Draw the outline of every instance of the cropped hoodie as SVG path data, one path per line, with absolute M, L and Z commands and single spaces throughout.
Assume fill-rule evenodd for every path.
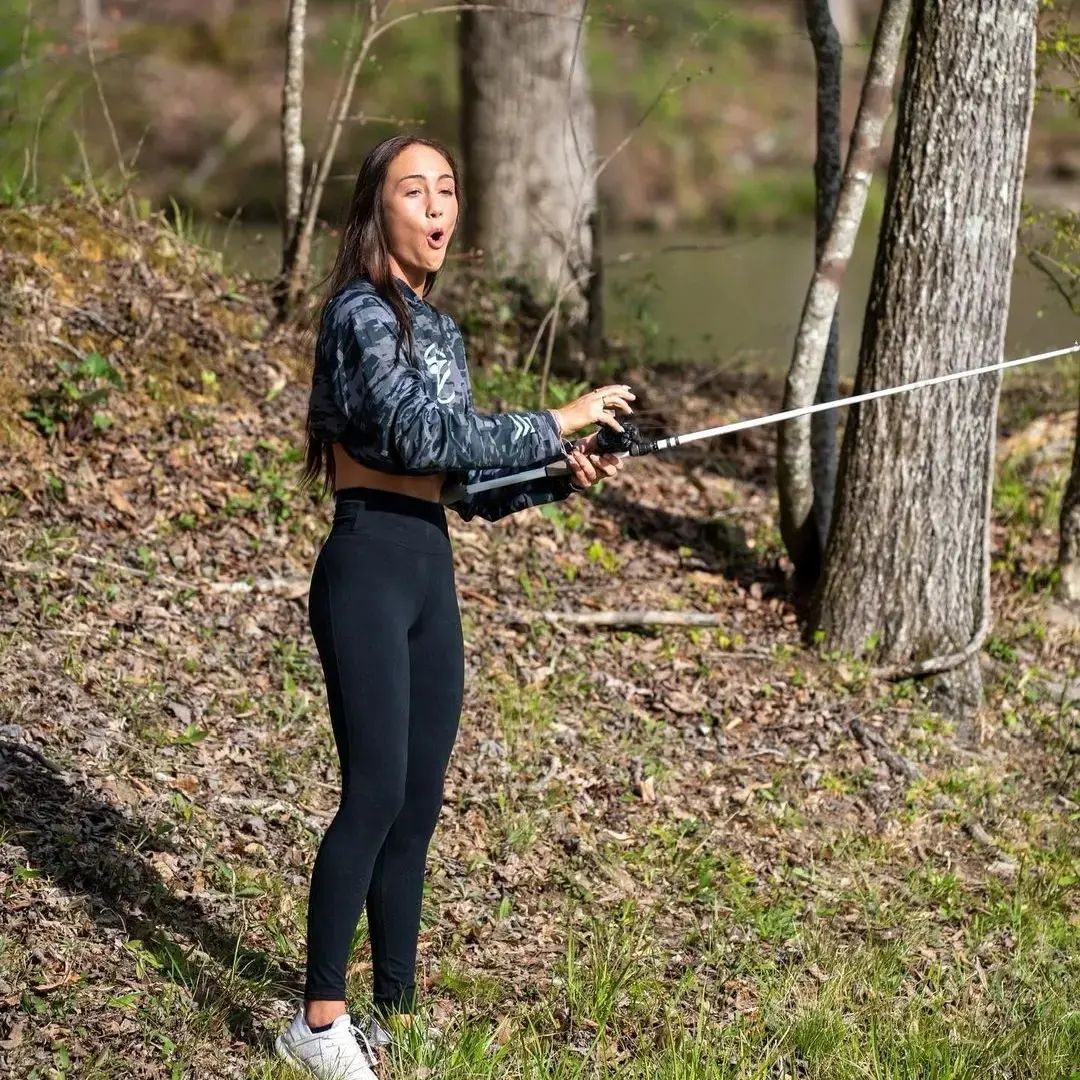
M 573 445 L 560 437 L 555 419 L 548 410 L 482 414 L 475 411 L 463 340 L 455 320 L 420 298 L 402 278 L 391 278 L 404 297 L 411 315 L 415 348 L 405 357 L 406 343 L 395 349 L 398 331 L 395 313 L 367 278 L 358 277 L 341 288 L 329 301 L 317 345 L 310 406 L 313 436 L 328 443 L 339 442 L 353 460 L 377 470 L 414 475 L 445 472 L 447 488 L 543 465 L 566 457 Z M 541 478 L 465 496 L 447 505 L 466 521 L 477 515 L 493 521 L 524 508 L 565 499 L 575 488 L 569 475 Z

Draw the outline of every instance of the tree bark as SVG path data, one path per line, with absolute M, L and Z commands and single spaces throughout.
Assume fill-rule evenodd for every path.
M 862 339 L 856 392 L 994 362 L 1002 355 L 1033 97 L 1036 0 L 915 0 L 884 216 Z M 965 715 L 982 700 L 978 653 L 989 627 L 989 524 L 999 372 L 856 406 L 845 429 L 836 509 L 815 614 L 831 645 L 860 654 L 876 644 L 876 658 L 915 675 L 938 673 L 935 687 Z
M 100 25 L 101 13 L 100 0 L 81 0 L 81 7 L 86 37 L 96 39 Z
M 841 180 L 841 120 L 842 40 L 847 40 L 837 33 L 827 0 L 805 0 L 808 28 L 815 53 L 818 73 L 817 118 L 818 144 L 815 165 L 816 209 L 815 259 L 821 261 L 836 213 Z M 826 543 L 835 493 L 838 419 L 837 411 L 830 411 L 812 416 L 810 446 L 813 487 L 814 556 L 813 577 L 815 583 L 820 571 L 820 560 Z M 839 311 L 837 298 L 814 402 L 834 400 L 838 395 Z
M 835 353 L 836 311 L 841 285 L 853 250 L 885 124 L 892 107 L 893 87 L 911 0 L 886 0 L 877 28 L 840 189 L 822 239 L 821 226 L 826 170 L 820 150 L 817 169 L 819 225 L 817 263 L 806 297 L 785 388 L 783 409 L 794 409 L 837 395 Z M 778 433 L 777 479 L 780 503 L 780 529 L 801 586 L 808 589 L 817 582 L 831 517 L 835 476 L 835 446 L 828 427 L 815 426 L 808 416 L 782 424 Z M 837 75 L 835 114 L 829 82 L 832 66 L 839 68 L 839 47 L 824 3 L 807 0 L 807 18 L 819 63 L 819 139 L 827 125 L 839 130 L 839 80 Z M 833 352 L 832 369 L 829 373 L 829 351 Z
M 304 50 L 307 0 L 290 0 L 287 17 L 286 44 L 286 68 L 283 82 L 281 126 L 285 213 L 283 243 L 283 265 L 289 265 L 294 254 L 302 207 L 304 156 L 302 132 L 304 70 Z
M 500 276 L 516 277 L 527 284 L 539 300 L 551 301 L 559 283 L 568 246 L 570 273 L 587 282 L 591 260 L 590 216 L 595 205 L 595 186 L 591 180 L 594 152 L 594 115 L 586 72 L 580 0 L 505 0 L 505 12 L 463 12 L 460 36 L 460 70 L 462 90 L 462 142 L 467 213 L 464 221 L 466 245 L 482 250 L 489 266 Z M 583 320 L 587 306 L 583 290 L 577 287 L 563 301 L 573 319 Z
M 1078 411 L 1076 436 L 1071 471 L 1061 506 L 1058 562 L 1060 577 L 1058 592 L 1060 599 L 1076 604 L 1080 602 L 1080 411 Z

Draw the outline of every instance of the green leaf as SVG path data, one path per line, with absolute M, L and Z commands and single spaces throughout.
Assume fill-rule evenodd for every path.
M 176 736 L 172 739 L 173 744 L 178 745 L 190 745 L 199 742 L 208 735 L 208 731 L 204 730 L 193 724 L 189 724 L 180 735 Z

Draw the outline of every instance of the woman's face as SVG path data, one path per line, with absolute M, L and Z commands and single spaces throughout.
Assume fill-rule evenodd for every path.
M 456 186 L 450 165 L 439 152 L 423 144 L 412 144 L 400 152 L 389 165 L 383 188 L 383 211 L 390 249 L 392 268 L 419 291 L 426 273 L 440 270 L 456 223 L 458 208 Z

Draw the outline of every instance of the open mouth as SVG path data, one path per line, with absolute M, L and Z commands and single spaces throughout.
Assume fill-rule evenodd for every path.
M 446 235 L 445 230 L 438 228 L 427 234 L 427 240 L 430 246 L 437 249 L 444 245 Z

